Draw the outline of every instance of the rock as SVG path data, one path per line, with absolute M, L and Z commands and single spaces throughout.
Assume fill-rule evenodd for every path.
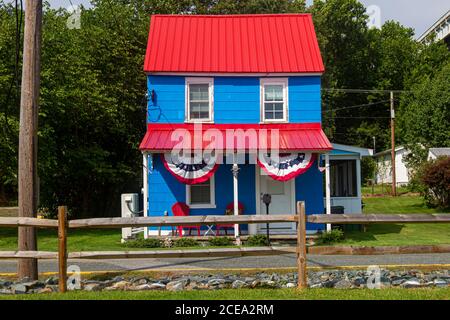
M 222 279 L 212 279 L 208 281 L 208 286 L 217 286 L 223 284 L 225 284 L 226 280 Z
M 58 279 L 54 277 L 51 277 L 47 279 L 44 281 L 45 286 L 46 285 L 57 285 L 58 283 Z
M 357 277 L 353 279 L 353 285 L 358 286 L 356 287 L 365 286 L 367 281 L 362 277 Z
M 166 289 L 170 291 L 181 291 L 183 290 L 185 286 L 183 281 L 171 281 L 173 282 L 169 282 L 166 286 Z
M 437 287 L 446 287 L 450 285 L 444 280 L 439 278 L 438 278 L 437 278 L 433 280 L 433 285 Z
M 337 289 L 345 289 L 352 288 L 352 282 L 346 279 L 344 279 L 335 283 L 333 287 Z
M 416 288 L 421 287 L 421 283 L 416 279 L 411 279 L 406 281 L 401 284 L 401 287 L 408 288 Z
M 291 282 L 290 282 L 286 284 L 286 288 L 295 288 L 297 285 Z
M 102 290 L 102 286 L 98 283 L 88 283 L 83 286 L 83 289 L 86 291 L 100 291 Z
M 313 284 L 309 287 L 312 288 L 322 288 L 323 286 L 323 284 L 321 283 L 315 283 L 317 284 Z
M 35 280 L 37 281 L 25 282 L 20 283 L 25 286 L 29 289 L 34 289 L 41 288 L 45 287 L 45 284 L 42 282 Z
M 255 281 L 251 282 L 251 288 L 255 288 L 260 285 L 260 282 L 262 281 L 258 280 L 253 280 Z
M 13 283 L 14 282 L 8 281 L 4 281 L 0 280 L 0 288 L 6 288 L 12 285 Z
M 166 289 L 166 285 L 161 283 L 153 283 L 149 285 L 149 288 L 152 290 L 162 290 Z
M 141 285 L 149 283 L 148 282 L 148 280 L 144 278 L 140 278 L 142 279 L 138 279 L 133 282 L 137 285 Z
M 111 290 L 125 290 L 131 287 L 131 283 L 127 281 L 120 281 L 115 283 L 109 288 L 114 288 Z
M 50 287 L 46 287 L 39 289 L 36 293 L 40 294 L 44 294 L 53 293 L 53 289 Z
M 237 289 L 242 288 L 247 286 L 247 283 L 243 281 L 239 280 L 235 280 L 232 284 L 232 288 L 235 289 Z
M 7 289 L 0 289 L 0 295 L 9 295 L 14 293 L 11 291 L 12 290 Z
M 132 290 L 137 291 L 141 291 L 152 290 L 152 286 L 146 283 L 144 284 L 143 284 L 132 287 Z
M 406 279 L 398 278 L 400 279 L 392 280 L 391 285 L 396 286 L 397 286 L 401 285 L 404 281 L 405 283 Z
M 335 280 L 330 280 L 320 283 L 322 287 L 329 288 L 330 288 L 334 287 L 335 283 L 339 281 L 337 280 L 333 279 Z
M 13 294 L 23 294 L 27 293 L 28 289 L 27 286 L 24 285 L 20 283 L 16 284 L 15 284 L 10 287 Z

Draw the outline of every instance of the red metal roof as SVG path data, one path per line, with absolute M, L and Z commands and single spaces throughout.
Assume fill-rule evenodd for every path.
M 248 150 L 265 148 L 270 149 L 272 145 L 271 133 L 278 132 L 279 150 L 293 151 L 296 150 L 305 150 L 321 152 L 331 150 L 332 146 L 318 123 L 307 123 L 305 124 L 203 124 L 200 130 L 194 131 L 194 124 L 179 124 L 175 125 L 167 124 L 148 124 L 147 132 L 140 145 L 140 150 L 146 151 L 161 152 L 171 151 L 181 141 L 189 146 L 194 146 L 194 132 L 200 133 L 197 136 L 203 148 L 212 147 L 211 141 L 215 142 L 214 149 L 225 150 Z M 246 138 L 242 140 L 242 144 L 232 135 L 237 129 L 241 129 L 250 136 L 252 131 L 256 133 L 257 141 Z M 220 134 L 220 141 L 214 141 L 215 137 L 204 135 L 210 129 L 216 129 Z M 267 129 L 267 140 L 262 129 Z M 184 131 L 178 131 L 178 136 L 172 133 L 177 130 L 186 130 Z M 184 137 L 182 141 L 180 137 Z
M 322 73 L 324 68 L 313 24 L 311 14 L 256 14 L 254 15 L 152 15 L 144 68 L 146 72 L 206 73 Z

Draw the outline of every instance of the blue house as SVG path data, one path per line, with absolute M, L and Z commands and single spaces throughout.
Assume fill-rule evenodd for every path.
M 295 213 L 295 201 L 305 201 L 307 214 L 316 214 L 325 212 L 323 197 L 323 171 L 318 160 L 323 153 L 326 159 L 332 147 L 321 127 L 321 76 L 324 70 L 311 16 L 307 14 L 269 14 L 265 15 L 228 15 L 224 16 L 180 15 L 152 15 L 144 69 L 147 75 L 149 101 L 148 106 L 147 131 L 139 147 L 143 154 L 144 180 L 144 212 L 146 216 L 172 215 L 172 206 L 178 202 L 186 203 L 190 209 L 189 215 L 266 214 L 266 207 L 262 200 L 262 194 L 271 194 L 270 215 Z M 295 234 L 295 223 L 279 223 L 270 226 L 270 233 Z M 266 225 L 235 228 L 234 233 L 266 233 Z M 171 234 L 171 229 L 148 228 L 144 235 Z M 318 225 L 307 225 L 308 230 L 313 231 L 325 227 Z M 329 187 L 325 204 L 329 211 Z M 202 229 L 203 234 L 215 228 L 211 227 Z

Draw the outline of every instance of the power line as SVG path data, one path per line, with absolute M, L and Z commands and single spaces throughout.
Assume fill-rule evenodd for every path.
M 338 88 L 323 88 L 320 90 L 328 92 L 335 92 L 354 93 L 384 93 L 389 94 L 390 92 L 399 93 L 411 93 L 414 91 L 408 90 L 390 90 L 370 89 L 362 89 Z
M 351 109 L 355 108 L 371 106 L 376 105 L 382 104 L 391 101 L 389 100 L 384 100 L 380 101 L 371 103 L 357 105 L 345 107 L 333 109 L 327 110 L 322 111 L 322 113 L 331 112 L 342 110 Z

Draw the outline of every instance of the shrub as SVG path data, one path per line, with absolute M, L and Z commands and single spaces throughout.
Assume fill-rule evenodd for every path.
M 329 244 L 342 241 L 344 238 L 344 234 L 342 230 L 337 229 L 333 229 L 333 230 L 321 233 L 318 238 L 317 241 L 318 244 Z
M 259 235 L 255 235 L 249 236 L 246 242 L 247 245 L 252 246 L 265 246 L 268 244 L 268 240 L 266 235 L 258 234 Z
M 430 206 L 445 208 L 450 208 L 450 157 L 442 157 L 433 161 L 427 162 L 424 166 L 420 177 L 424 187 L 423 193 L 426 204 Z
M 233 245 L 233 241 L 231 238 L 225 237 L 214 237 L 209 240 L 209 244 L 212 246 L 228 246 Z
M 146 239 L 139 239 L 127 241 L 124 245 L 127 247 L 138 248 L 158 248 L 162 247 L 162 245 L 161 240 L 153 238 L 148 238 Z
M 198 241 L 194 239 L 190 238 L 181 238 L 174 240 L 173 247 L 195 247 L 200 245 Z

